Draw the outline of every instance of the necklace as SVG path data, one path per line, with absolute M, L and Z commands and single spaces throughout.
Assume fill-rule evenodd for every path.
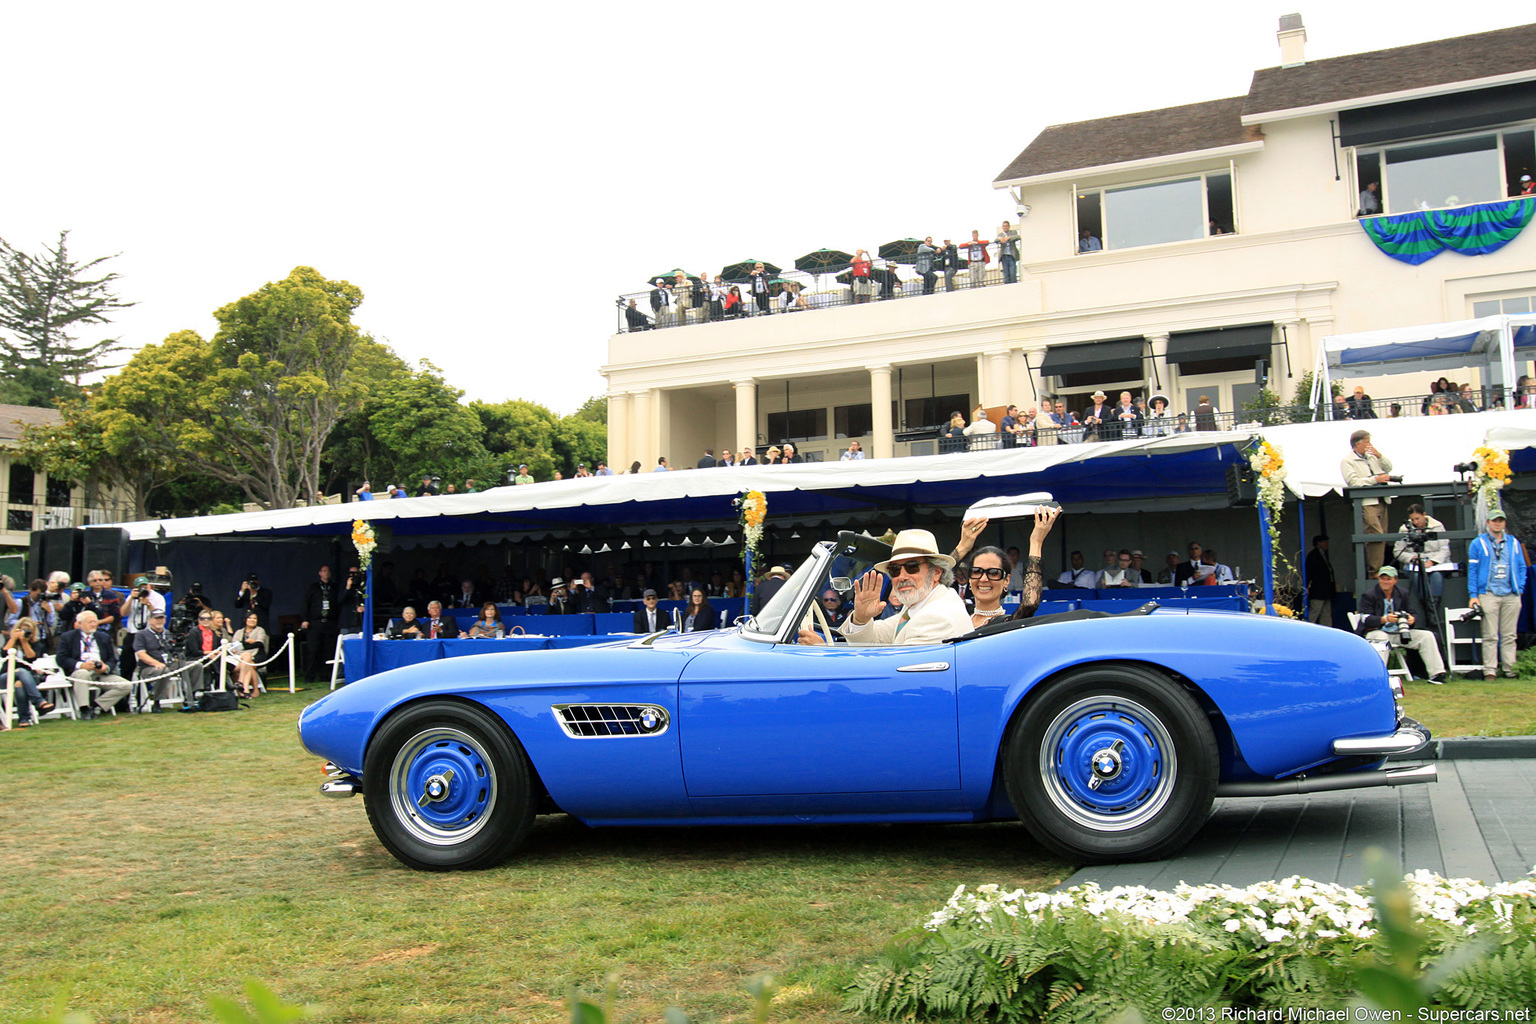
M 1006 614 L 1005 610 L 1001 607 L 993 609 L 987 609 L 975 608 L 973 611 L 973 616 L 982 616 L 988 618 L 995 618 L 1000 617 Z

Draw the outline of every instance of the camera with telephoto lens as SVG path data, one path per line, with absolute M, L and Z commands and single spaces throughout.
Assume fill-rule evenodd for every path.
M 1483 617 L 1483 611 L 1480 605 L 1466 610 L 1457 620 L 1461 622 L 1466 622 L 1478 620 Z
M 1477 467 L 1473 462 L 1456 463 L 1452 468 L 1454 473 L 1461 474 L 1470 474 L 1476 472 Z
M 1401 483 L 1404 481 L 1404 477 L 1400 474 L 1388 474 L 1388 481 L 1392 483 Z
M 1426 543 L 1439 537 L 1437 532 L 1415 527 L 1410 524 L 1406 527 L 1404 539 L 1408 548 L 1421 554 L 1425 551 Z

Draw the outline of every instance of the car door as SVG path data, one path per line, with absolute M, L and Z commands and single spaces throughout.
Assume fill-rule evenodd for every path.
M 876 647 L 839 644 L 829 646 L 743 643 L 739 648 L 707 651 L 689 662 L 679 682 L 680 741 L 687 792 L 691 798 L 938 791 L 960 789 L 954 659 L 949 645 Z

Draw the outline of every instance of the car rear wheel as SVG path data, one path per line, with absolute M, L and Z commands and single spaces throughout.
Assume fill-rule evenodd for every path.
M 1054 682 L 1025 708 L 1012 725 L 1003 763 L 1010 798 L 1022 821 L 1042 844 L 1070 858 L 1093 862 L 1159 859 L 1180 850 L 1208 818 L 1219 779 L 1219 757 L 1213 732 L 1202 708 L 1184 688 L 1157 671 L 1137 666 L 1112 665 L 1082 668 Z
M 435 701 L 410 706 L 387 719 L 370 745 L 364 765 L 364 790 L 367 815 L 380 841 L 398 860 L 413 868 L 431 870 L 486 868 L 501 861 L 524 840 L 536 811 L 531 770 L 526 754 L 504 725 L 486 710 L 459 702 Z

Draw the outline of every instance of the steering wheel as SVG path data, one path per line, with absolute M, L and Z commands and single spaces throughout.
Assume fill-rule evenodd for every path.
M 814 621 L 815 625 L 819 626 L 827 644 L 831 646 L 834 642 L 832 630 L 818 599 L 813 599 L 811 603 L 810 616 Z

